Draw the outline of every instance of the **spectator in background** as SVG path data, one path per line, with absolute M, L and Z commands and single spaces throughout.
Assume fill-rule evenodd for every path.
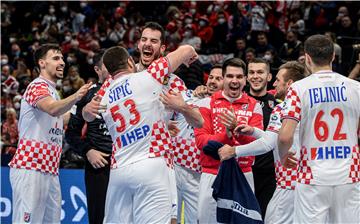
M 341 74 L 343 73 L 342 70 L 341 64 L 342 62 L 342 48 L 336 42 L 336 35 L 333 33 L 329 31 L 326 31 L 324 35 L 330 40 L 333 42 L 334 46 L 335 58 L 332 64 L 333 70 Z
M 8 145 L 8 147 L 4 148 L 4 153 L 7 154 L 11 154 L 11 155 L 15 154 L 17 144 L 19 139 L 18 126 L 17 114 L 14 108 L 7 108 L 6 111 L 6 119 L 2 125 L 1 128 L 1 138 L 2 142 L 6 145 Z
M 206 48 L 209 46 L 211 39 L 212 41 L 214 30 L 213 32 L 213 28 L 209 25 L 209 21 L 206 15 L 199 17 L 199 29 L 197 35 L 201 38 L 202 44 L 201 48 L 204 53 L 208 52 Z
M 222 53 L 220 54 L 228 53 L 229 50 L 227 44 L 228 46 L 228 36 L 229 30 L 228 23 L 226 15 L 224 11 L 219 11 L 217 14 L 217 20 L 216 24 L 213 28 L 214 32 L 212 41 L 214 45 L 217 50 L 217 53 Z
M 303 40 L 305 33 L 305 23 L 303 19 L 302 18 L 301 10 L 300 9 L 296 9 L 290 13 L 290 18 L 289 27 L 288 31 L 292 31 L 296 34 L 298 35 L 299 39 Z
M 237 38 L 235 44 L 236 44 L 236 48 L 234 53 L 234 57 L 242 59 L 243 61 L 247 61 L 245 60 L 246 50 L 246 42 L 245 38 Z
M 120 22 L 116 22 L 113 29 L 109 34 L 109 40 L 113 42 L 115 45 L 119 44 L 119 42 L 123 41 L 124 36 L 126 31 L 123 26 Z
M 279 51 L 279 57 L 283 60 L 289 61 L 293 60 L 297 60 L 303 47 L 302 43 L 300 40 L 299 41 L 296 32 L 292 31 L 288 31 L 286 34 L 286 41 L 282 46 Z
M 262 58 L 267 50 L 275 50 L 273 46 L 270 43 L 269 45 L 268 39 L 266 33 L 262 32 L 261 32 L 257 34 L 257 44 L 255 48 L 256 53 L 256 57 Z
M 256 56 L 255 49 L 251 48 L 247 48 L 245 52 L 245 62 L 248 63 L 250 63 L 248 62 L 256 58 Z
M 187 24 L 185 27 L 185 31 L 183 35 L 184 36 L 182 42 L 181 41 L 180 45 L 185 45 L 187 44 L 193 46 L 196 51 L 199 51 L 201 47 L 201 41 L 200 37 L 196 36 L 196 30 L 195 25 L 191 24 Z
M 77 66 L 70 66 L 68 70 L 67 78 L 68 77 L 69 78 L 71 86 L 74 91 L 77 91 L 80 87 L 84 85 L 85 83 L 84 79 L 80 77 L 79 70 Z

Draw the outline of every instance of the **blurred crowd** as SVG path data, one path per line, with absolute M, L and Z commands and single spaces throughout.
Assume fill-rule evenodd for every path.
M 326 34 L 335 44 L 335 60 L 333 64 L 334 70 L 346 76 L 357 66 L 360 72 L 358 56 L 360 49 L 360 12 L 357 2 L 310 1 L 306 2 L 294 1 L 216 1 L 141 2 L 135 1 L 118 2 L 87 1 L 73 2 L 47 1 L 31 2 L 1 1 L 1 134 L 2 154 L 10 155 L 14 153 L 18 139 L 17 122 L 19 113 L 21 96 L 30 82 L 38 75 L 38 70 L 35 66 L 32 58 L 34 50 L 43 43 L 58 43 L 62 48 L 66 65 L 63 80 L 57 83 L 57 89 L 62 97 L 67 97 L 89 81 L 96 82 L 97 76 L 93 70 L 93 57 L 96 50 L 117 45 L 125 46 L 137 63 L 139 55 L 137 46 L 141 33 L 141 27 L 148 21 L 157 21 L 165 28 L 167 51 L 172 51 L 182 44 L 190 44 L 197 50 L 200 56 L 198 61 L 188 68 L 180 67 L 176 73 L 184 80 L 188 88 L 192 89 L 204 83 L 211 65 L 222 61 L 230 57 L 238 57 L 247 62 L 257 57 L 263 58 L 271 64 L 271 72 L 274 78 L 279 66 L 289 60 L 304 61 L 303 42 L 307 36 L 317 33 Z M 63 167 L 74 167 L 83 165 L 82 157 L 72 154 L 68 155 L 64 146 L 64 158 Z M 72 160 L 77 161 L 78 165 L 73 165 Z

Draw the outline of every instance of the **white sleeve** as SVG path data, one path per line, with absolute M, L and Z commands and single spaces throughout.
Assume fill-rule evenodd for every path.
M 276 148 L 278 134 L 270 131 L 267 131 L 263 133 L 263 136 L 248 144 L 244 145 L 236 146 L 235 149 L 236 157 L 247 156 L 254 156 L 264 154 Z

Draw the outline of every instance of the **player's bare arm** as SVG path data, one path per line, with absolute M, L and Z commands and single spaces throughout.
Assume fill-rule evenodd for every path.
M 54 117 L 59 116 L 70 110 L 73 105 L 77 102 L 85 95 L 92 84 L 93 83 L 89 83 L 84 85 L 77 91 L 77 92 L 64 99 L 58 101 L 56 100 L 50 96 L 45 97 L 37 102 L 37 104 L 38 108 Z
M 298 122 L 292 119 L 284 119 L 282 123 L 282 126 L 279 132 L 278 141 L 279 155 L 281 159 L 281 163 L 284 164 L 286 160 L 286 156 L 288 155 L 288 152 L 291 147 L 293 143 L 293 139 L 296 127 L 298 123 Z
M 181 64 L 186 64 L 184 65 L 188 66 L 192 63 L 197 60 L 198 56 L 195 50 L 192 46 L 188 45 L 183 45 L 174 51 L 168 54 L 166 57 L 169 61 L 170 65 L 170 69 L 171 69 L 170 73 L 176 70 Z
M 160 95 L 160 101 L 164 104 L 166 108 L 174 110 L 184 115 L 185 118 L 188 123 L 192 126 L 196 128 L 201 128 L 203 124 L 203 119 L 201 114 L 198 108 L 194 108 L 187 104 L 185 102 L 181 94 L 182 93 L 168 93 L 164 92 L 164 93 Z

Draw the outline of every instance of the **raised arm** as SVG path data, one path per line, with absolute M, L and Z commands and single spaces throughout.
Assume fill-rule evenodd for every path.
M 84 85 L 75 93 L 64 99 L 60 100 L 56 100 L 50 96 L 50 95 L 38 100 L 36 104 L 39 109 L 47 113 L 52 116 L 59 116 L 70 110 L 73 105 L 77 102 L 85 95 L 92 84 L 93 83 L 89 83 Z

